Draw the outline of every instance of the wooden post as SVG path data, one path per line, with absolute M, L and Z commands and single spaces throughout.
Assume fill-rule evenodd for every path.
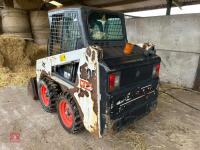
M 166 15 L 170 15 L 171 11 L 172 4 L 172 0 L 166 0 L 167 2 L 167 8 Z
M 12 7 L 13 8 L 14 7 L 13 0 L 4 0 L 3 3 L 4 7 Z

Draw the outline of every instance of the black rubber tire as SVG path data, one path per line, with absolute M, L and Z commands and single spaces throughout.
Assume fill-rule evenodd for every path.
M 61 91 L 58 84 L 57 84 L 51 80 L 47 78 L 43 78 L 43 79 L 39 81 L 38 88 L 38 93 L 41 105 L 42 105 L 43 110 L 45 110 L 47 112 L 52 113 L 57 111 L 57 103 L 59 96 L 61 92 Z M 48 106 L 45 105 L 42 100 L 41 95 L 40 89 L 42 85 L 45 85 L 46 86 L 49 100 L 49 102 Z
M 68 93 L 66 93 L 60 96 L 57 106 L 58 114 L 58 116 L 59 120 L 64 129 L 68 132 L 74 134 L 78 133 L 84 128 L 83 125 L 79 112 L 79 111 L 75 102 L 71 95 Z M 72 127 L 70 128 L 67 127 L 62 120 L 59 108 L 60 102 L 63 101 L 63 100 L 67 102 L 68 104 L 69 105 L 70 105 L 73 115 L 73 120 Z

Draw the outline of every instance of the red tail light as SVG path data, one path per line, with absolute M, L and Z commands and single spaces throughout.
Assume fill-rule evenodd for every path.
M 118 73 L 111 73 L 109 76 L 108 81 L 109 79 L 109 91 L 112 91 L 118 88 L 119 88 L 120 80 L 120 74 Z
M 152 76 L 154 77 L 158 77 L 159 76 L 160 68 L 160 64 L 156 64 L 153 69 L 153 73 Z
M 156 66 L 156 72 L 157 76 L 159 76 L 160 68 L 160 64 L 156 64 L 155 68 Z

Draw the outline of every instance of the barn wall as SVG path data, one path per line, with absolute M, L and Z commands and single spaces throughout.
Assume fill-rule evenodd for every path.
M 161 76 L 161 81 L 175 83 L 182 86 L 193 88 L 198 79 L 197 74 L 199 74 L 197 70 L 199 62 L 200 56 L 200 14 L 188 14 L 186 15 L 181 15 L 167 16 L 155 17 L 143 18 L 127 19 L 126 21 L 128 40 L 133 43 L 138 43 L 151 42 L 155 44 L 157 50 L 157 54 L 161 56 L 162 60 L 161 67 L 161 71 L 160 78 Z

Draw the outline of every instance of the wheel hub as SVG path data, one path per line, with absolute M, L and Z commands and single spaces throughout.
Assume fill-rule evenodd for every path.
M 70 108 L 66 108 L 65 114 L 68 116 L 72 115 L 71 114 L 70 110 L 68 109 Z
M 48 106 L 49 104 L 49 96 L 48 91 L 45 85 L 43 83 L 40 88 L 40 90 L 42 101 L 45 106 Z
M 71 128 L 73 124 L 73 115 L 72 110 L 69 103 L 65 100 L 61 100 L 59 104 L 59 110 L 60 116 L 64 125 L 69 128 Z

